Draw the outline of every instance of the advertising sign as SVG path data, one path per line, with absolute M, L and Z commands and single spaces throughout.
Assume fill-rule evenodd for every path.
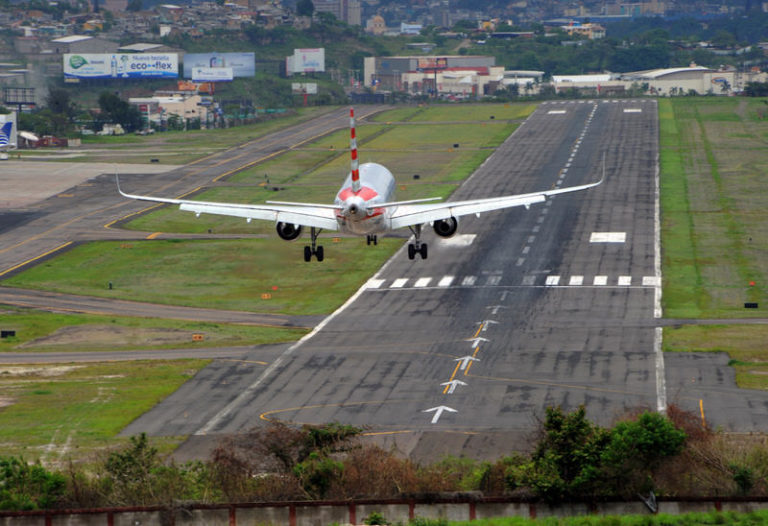
M 417 69 L 421 70 L 426 69 L 443 69 L 447 68 L 447 58 L 441 57 L 431 57 L 427 58 L 418 58 Z
M 317 95 L 317 83 L 292 83 L 292 94 L 304 94 Z
M 242 52 L 240 53 L 191 53 L 185 54 L 183 61 L 185 78 L 194 78 L 193 75 L 195 68 L 208 68 L 212 69 L 223 68 L 227 68 L 231 69 L 233 77 L 255 77 L 255 53 L 251 52 Z
M 148 53 L 142 54 L 120 53 L 112 54 L 63 54 L 63 66 L 65 79 L 98 79 L 121 78 L 178 78 L 178 53 Z
M 297 73 L 318 72 L 325 72 L 325 67 L 324 48 L 306 48 L 304 49 L 294 49 L 294 55 L 286 58 L 287 74 Z
M 228 67 L 217 67 L 213 68 L 209 67 L 196 67 L 192 69 L 192 80 L 196 82 L 209 82 L 232 81 L 234 76 L 233 69 Z

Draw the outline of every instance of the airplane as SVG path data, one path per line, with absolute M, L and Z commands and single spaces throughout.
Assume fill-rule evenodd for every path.
M 310 245 L 304 247 L 304 260 L 309 263 L 314 255 L 319 263 L 324 259 L 324 248 L 316 243 L 322 229 L 367 236 L 367 245 L 377 244 L 377 235 L 407 226 L 412 233 L 414 241 L 408 244 L 408 256 L 412 261 L 418 253 L 423 260 L 428 258 L 427 244 L 421 241 L 422 228 L 429 223 L 437 235 L 444 238 L 453 236 L 458 231 L 458 217 L 475 213 L 479 218 L 481 213 L 518 206 L 529 207 L 556 195 L 584 190 L 600 185 L 605 176 L 595 183 L 523 194 L 439 203 L 425 203 L 441 199 L 435 198 L 395 201 L 394 196 L 396 183 L 392 174 L 385 166 L 372 162 L 358 164 L 354 109 L 350 108 L 350 137 L 351 169 L 332 204 L 268 201 L 264 204 L 242 204 L 166 198 L 128 194 L 120 189 L 119 179 L 116 175 L 118 192 L 124 197 L 138 200 L 179 205 L 180 210 L 192 212 L 198 217 L 203 213 L 245 218 L 248 223 L 255 219 L 275 222 L 278 236 L 284 240 L 294 240 L 300 236 L 304 227 L 310 227 Z

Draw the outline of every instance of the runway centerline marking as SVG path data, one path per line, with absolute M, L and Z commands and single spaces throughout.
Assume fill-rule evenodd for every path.
M 590 237 L 590 243 L 626 243 L 626 232 L 593 232 Z

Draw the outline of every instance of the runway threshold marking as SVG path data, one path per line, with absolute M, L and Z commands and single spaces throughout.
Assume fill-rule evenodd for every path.
M 38 260 L 63 249 L 67 247 L 73 243 L 71 242 L 67 242 L 54 248 L 46 252 L 35 257 L 29 259 L 23 262 L 1 272 L 0 273 L 0 277 L 13 271 L 20 268 L 32 263 L 37 260 Z

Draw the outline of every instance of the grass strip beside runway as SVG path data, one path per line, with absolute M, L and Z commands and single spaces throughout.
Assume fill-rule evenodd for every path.
M 0 441 L 4 455 L 22 455 L 28 459 L 39 459 L 47 465 L 64 468 L 69 460 L 86 458 L 96 449 L 122 444 L 128 440 L 116 436 L 126 425 L 172 393 L 207 364 L 207 360 L 177 360 L 173 361 L 120 362 L 82 365 L 71 364 L 22 366 L 0 366 Z M 153 444 L 168 452 L 177 445 L 183 437 L 169 437 L 153 440 Z
M 0 339 L 0 352 L 89 352 L 174 349 L 183 348 L 193 349 L 198 348 L 255 345 L 293 341 L 303 336 L 308 329 L 293 329 L 270 327 L 148 318 L 51 313 L 32 309 L 0 307 L 0 329 L 15 332 L 16 336 Z
M 738 98 L 676 98 L 660 100 L 661 182 L 663 274 L 663 304 L 665 317 L 725 319 L 744 318 L 768 318 L 768 260 L 765 256 L 765 248 L 768 244 L 768 195 L 764 188 L 768 161 L 765 156 L 768 120 L 763 117 L 765 105 L 762 99 Z M 718 326 L 692 326 L 664 329 L 664 351 L 721 351 L 729 353 L 739 387 L 768 389 L 768 326 L 753 324 L 733 324 Z M 747 303 L 757 304 L 757 308 L 744 308 Z
M 10 286 L 154 303 L 253 312 L 292 314 L 330 314 L 359 288 L 401 245 L 402 239 L 381 239 L 377 246 L 366 246 L 365 239 L 355 238 L 319 238 L 325 249 L 325 262 L 304 263 L 302 242 L 284 242 L 276 236 L 268 239 L 159 240 L 128 242 L 95 242 L 81 245 L 55 258 L 8 279 L 4 283 Z

